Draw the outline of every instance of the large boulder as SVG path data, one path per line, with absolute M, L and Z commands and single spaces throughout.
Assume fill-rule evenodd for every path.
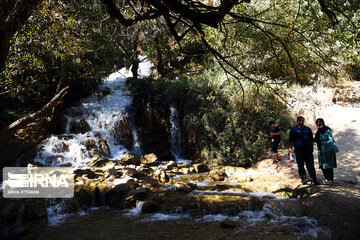
M 157 160 L 157 156 L 153 153 L 151 153 L 149 154 L 143 155 L 141 158 L 141 163 L 144 164 L 149 165 L 153 165 L 155 164 Z
M 129 193 L 130 192 L 138 187 L 138 183 L 133 178 L 129 177 L 124 177 L 126 178 L 119 179 L 115 179 L 110 186 L 110 189 L 106 190 L 104 194 L 105 204 L 108 206 L 118 209 L 123 209 L 127 206 L 127 202 L 125 200 Z
M 116 123 L 114 127 L 113 134 L 116 140 L 127 149 L 132 149 L 133 145 L 133 140 L 134 142 L 133 136 L 132 127 L 128 118 L 126 117 L 123 118 Z

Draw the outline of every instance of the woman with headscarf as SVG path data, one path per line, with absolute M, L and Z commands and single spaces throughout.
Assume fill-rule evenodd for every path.
M 333 169 L 337 167 L 336 160 L 336 155 L 334 147 L 334 140 L 332 134 L 332 130 L 326 126 L 323 119 L 321 117 L 315 121 L 318 129 L 315 135 L 315 140 L 317 144 L 318 149 L 318 153 L 319 167 L 322 171 L 325 178 L 325 184 L 332 185 L 334 180 L 334 174 Z

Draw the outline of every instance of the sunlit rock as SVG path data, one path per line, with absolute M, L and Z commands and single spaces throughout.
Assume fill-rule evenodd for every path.
M 141 158 L 141 163 L 144 164 L 151 165 L 155 164 L 157 160 L 157 156 L 153 153 L 148 154 L 144 155 Z
M 159 181 L 159 182 L 163 183 L 168 182 L 170 178 L 169 177 L 166 172 L 163 168 L 158 168 L 160 169 L 157 169 L 154 173 L 157 177 Z
M 178 165 L 173 161 L 170 161 L 166 164 L 165 169 L 168 170 L 174 170 L 178 169 Z
M 218 181 L 223 181 L 227 179 L 228 177 L 226 173 L 225 174 L 225 170 L 221 169 L 214 169 L 210 171 L 208 177 L 213 180 Z
M 132 155 L 128 153 L 127 153 L 123 154 L 123 155 L 120 161 L 120 162 L 125 165 L 140 165 L 141 163 L 139 156 L 135 155 Z

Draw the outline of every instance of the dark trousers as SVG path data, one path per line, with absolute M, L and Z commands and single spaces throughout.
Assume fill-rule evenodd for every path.
M 278 153 L 278 147 L 280 142 L 273 142 L 272 147 L 273 154 L 274 153 Z
M 330 180 L 333 181 L 334 177 L 334 172 L 332 168 L 330 169 L 325 169 L 321 168 L 321 169 L 326 180 Z
M 306 172 L 304 166 L 304 164 L 306 164 L 306 168 L 310 177 L 313 181 L 317 180 L 314 165 L 314 159 L 312 151 L 296 151 L 295 149 L 296 160 L 298 167 L 298 172 L 301 179 L 305 179 L 306 177 Z

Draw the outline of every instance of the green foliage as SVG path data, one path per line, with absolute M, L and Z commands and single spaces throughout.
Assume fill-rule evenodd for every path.
M 243 79 L 245 75 L 255 81 L 282 83 L 288 83 L 313 84 L 324 76 L 339 77 L 342 70 L 342 63 L 359 63 L 358 55 L 360 2 L 354 1 L 332 1 L 328 6 L 337 15 L 338 24 L 333 26 L 327 15 L 322 11 L 318 1 L 303 1 L 299 0 L 287 1 L 255 1 L 237 5 L 233 12 L 241 17 L 238 19 L 228 16 L 219 30 L 207 27 L 205 31 L 209 44 L 225 57 L 227 61 L 239 70 L 239 72 L 224 64 L 227 71 L 237 77 Z
M 85 96 L 96 89 L 102 78 L 124 65 L 120 48 L 116 43 L 120 39 L 112 37 L 116 24 L 109 22 L 100 24 L 105 14 L 102 10 L 102 4 L 85 1 L 45 1 L 22 29 L 18 31 L 12 43 L 6 65 L 6 69 L 1 73 L 0 92 L 7 92 L 6 96 L 1 96 L 3 101 L 9 101 L 14 103 L 11 107 L 3 102 L 0 106 L 3 124 L 13 121 L 22 116 L 24 112 L 20 109 L 27 108 L 31 112 L 38 109 L 54 96 L 58 89 L 67 85 L 71 86 L 67 97 L 74 99 Z M 9 106 L 15 114 L 7 114 Z
M 192 112 L 184 116 L 184 124 L 187 128 L 187 132 L 194 132 L 198 139 L 200 147 L 202 150 L 203 157 L 223 159 L 228 163 L 233 163 L 245 166 L 249 166 L 260 158 L 268 148 L 270 143 L 268 121 L 276 119 L 281 127 L 285 129 L 289 127 L 291 118 L 286 110 L 286 106 L 275 96 L 264 87 L 260 89 L 248 86 L 243 97 L 239 86 L 230 84 L 220 75 L 212 71 L 206 73 L 203 77 L 197 80 L 198 84 L 190 89 L 197 89 L 197 96 L 187 97 L 191 102 L 197 97 L 197 103 Z
M 134 84 L 137 96 L 141 96 L 144 102 L 156 112 L 168 110 L 170 104 L 177 106 L 182 122 L 184 136 L 187 142 L 187 157 L 191 159 L 196 156 L 207 160 L 218 159 L 230 164 L 245 166 L 250 166 L 260 158 L 269 148 L 271 143 L 269 134 L 271 130 L 268 125 L 268 120 L 275 120 L 285 132 L 290 126 L 291 118 L 282 101 L 265 87 L 258 89 L 251 85 L 245 86 L 245 95 L 239 90 L 240 88 L 237 84 L 229 83 L 226 79 L 225 75 L 215 69 L 205 71 L 196 78 L 192 78 L 185 75 L 169 80 L 162 78 L 156 80 L 150 79 L 141 79 Z

